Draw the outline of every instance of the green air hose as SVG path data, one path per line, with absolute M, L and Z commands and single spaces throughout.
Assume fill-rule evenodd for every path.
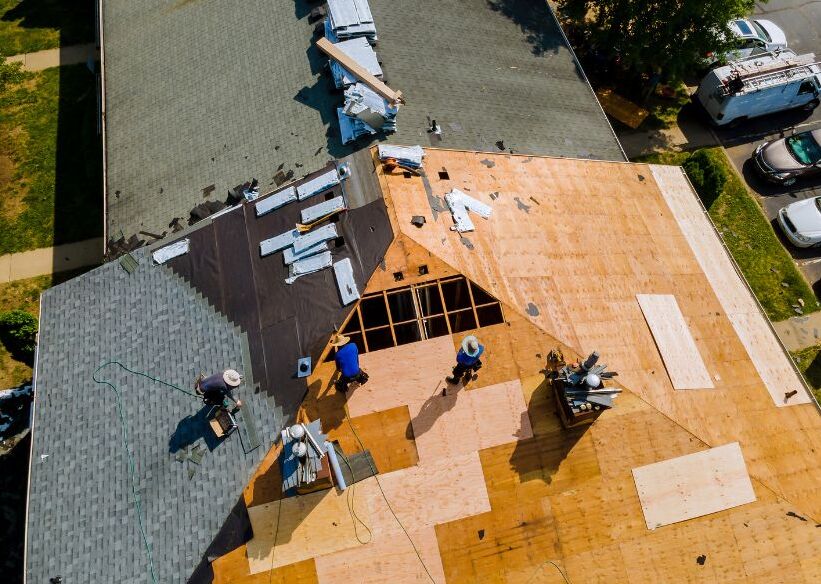
M 198 394 L 140 371 L 134 370 L 116 360 L 108 360 L 102 364 L 93 372 L 92 377 L 95 383 L 108 386 L 114 393 L 116 397 L 117 408 L 120 420 L 124 450 L 125 450 L 131 483 L 132 496 L 137 518 L 139 529 L 147 554 L 151 579 L 154 584 L 158 584 L 154 563 L 152 550 L 147 537 L 142 517 L 142 509 L 137 487 L 136 467 L 129 442 L 126 420 L 122 407 L 120 390 L 112 383 L 106 380 L 97 379 L 97 375 L 100 370 L 110 365 L 115 365 L 132 374 L 140 376 L 195 398 L 199 398 Z

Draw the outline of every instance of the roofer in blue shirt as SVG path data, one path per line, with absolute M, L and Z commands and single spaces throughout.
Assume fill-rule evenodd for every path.
M 359 368 L 359 352 L 355 343 L 350 343 L 350 338 L 339 333 L 331 344 L 332 346 L 337 348 L 335 359 L 336 366 L 340 375 L 339 379 L 335 382 L 335 388 L 342 393 L 347 392 L 349 384 L 354 381 L 361 385 L 365 384 L 368 380 L 368 374 Z
M 452 376 L 446 378 L 447 382 L 455 385 L 464 377 L 465 383 L 469 380 L 473 372 L 477 371 L 483 366 L 480 358 L 484 351 L 484 346 L 480 344 L 477 338 L 473 335 L 469 335 L 463 339 L 460 349 L 456 357 L 457 363 L 453 370 Z

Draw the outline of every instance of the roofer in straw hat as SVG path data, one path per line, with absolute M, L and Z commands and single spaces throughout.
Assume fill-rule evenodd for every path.
M 482 367 L 482 363 L 480 358 L 484 351 L 484 346 L 480 344 L 477 338 L 473 335 L 469 335 L 463 339 L 461 346 L 456 357 L 457 363 L 453 370 L 452 376 L 446 378 L 446 381 L 451 384 L 456 384 L 464 377 L 468 380 L 471 374 Z
M 199 378 L 195 383 L 195 389 L 198 394 L 202 395 L 204 402 L 208 405 L 219 405 L 228 409 L 228 400 L 234 403 L 234 412 L 242 406 L 242 401 L 234 398 L 232 391 L 242 383 L 242 377 L 235 369 L 226 369 L 221 373 L 217 373 L 205 378 Z
M 336 390 L 342 392 L 347 392 L 350 382 L 355 381 L 360 385 L 364 384 L 368 381 L 368 377 L 367 373 L 361 370 L 359 364 L 359 353 L 356 344 L 349 342 L 350 338 L 341 334 L 337 334 L 331 343 L 332 346 L 337 348 L 335 359 L 336 367 L 340 374 L 339 378 L 335 383 Z

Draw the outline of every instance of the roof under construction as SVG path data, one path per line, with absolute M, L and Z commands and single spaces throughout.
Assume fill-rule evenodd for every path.
M 187 501 L 214 487 L 195 473 L 191 484 L 176 478 L 174 497 L 156 487 L 176 468 L 166 452 L 137 460 L 152 545 L 177 563 L 164 565 L 162 580 L 178 580 L 206 554 L 215 584 L 271 581 L 474 582 L 487 580 L 563 582 L 816 581 L 821 549 L 815 527 L 821 518 L 815 487 L 821 480 L 821 421 L 815 404 L 734 266 L 681 169 L 676 167 L 426 148 L 423 172 L 386 168 L 367 150 L 347 161 L 352 173 L 330 194 L 294 202 L 259 218 L 254 209 L 277 193 L 218 217 L 188 235 L 189 251 L 166 266 L 141 265 L 131 277 L 113 263 L 45 293 L 38 376 L 27 563 L 31 582 L 58 573 L 105 582 L 114 568 L 119 580 L 144 581 L 145 556 L 133 521 L 127 480 L 119 479 L 126 463 L 113 426 L 91 431 L 108 401 L 93 410 L 70 404 L 100 360 L 113 351 L 170 378 L 183 380 L 236 354 L 236 347 L 188 333 L 194 318 L 225 323 L 239 347 L 247 338 L 248 352 L 236 365 L 258 377 L 255 356 L 272 354 L 264 330 L 294 318 L 300 352 L 312 355 L 315 369 L 299 386 L 275 377 L 283 361 L 265 362 L 269 391 L 251 392 L 263 444 L 243 468 L 256 471 L 215 476 L 239 501 L 239 522 L 215 535 L 230 508 L 230 496 L 205 525 Z M 276 411 L 281 387 L 301 388 L 306 397 L 288 413 L 303 421 L 320 420 L 323 430 L 348 456 L 368 450 L 379 472 L 342 493 L 333 489 L 284 498 L 278 464 L 279 444 L 262 453 L 286 418 L 266 418 L 261 410 Z M 307 208 L 342 192 L 350 209 L 335 225 L 368 227 L 346 232 L 331 256 L 363 266 L 354 279 L 361 299 L 343 308 L 331 268 L 309 274 L 287 285 L 283 254 L 257 258 L 259 240 L 279 235 Z M 548 354 L 558 354 L 571 363 L 596 350 L 622 393 L 592 424 L 565 430 L 549 387 Z M 371 380 L 343 395 L 335 390 L 330 338 L 336 326 L 360 346 L 362 366 Z M 457 348 L 466 334 L 475 334 L 486 348 L 477 379 L 443 393 Z M 88 294 L 119 281 L 104 313 L 77 343 L 78 314 L 97 314 L 83 304 Z M 183 401 L 169 414 L 151 405 L 143 435 L 165 438 L 186 408 Z M 164 310 L 182 310 L 164 290 L 186 289 L 201 300 L 182 302 L 213 314 L 180 315 L 155 322 Z M 474 229 L 458 232 L 444 195 L 453 204 L 456 188 Z M 94 514 L 64 494 L 76 485 L 105 502 Z M 246 321 L 237 306 L 255 303 L 260 315 Z M 200 354 L 175 348 L 188 336 Z M 230 236 L 237 233 L 247 252 L 235 252 Z M 274 350 L 294 352 L 288 336 Z M 257 327 L 263 332 L 262 348 L 251 341 Z M 209 453 L 218 470 L 222 448 Z M 104 448 L 106 464 L 93 462 Z M 197 537 L 173 539 L 179 530 Z M 128 396 L 146 389 L 129 385 Z
M 297 177 L 333 158 L 341 158 L 368 145 L 368 140 L 347 146 L 341 145 L 337 111 L 343 100 L 325 69 L 328 60 L 315 46 L 314 26 L 308 13 L 319 4 L 303 0 L 292 2 L 246 0 L 239 11 L 231 3 L 182 1 L 158 6 L 155 1 L 107 0 L 102 6 L 105 107 L 107 230 L 109 240 L 133 236 L 148 241 L 170 231 L 174 218 L 184 222 L 199 203 L 225 201 L 227 191 L 254 176 L 266 188 L 278 171 Z M 462 2 L 373 0 L 370 7 L 380 38 L 375 49 L 391 89 L 401 90 L 407 102 L 397 115 L 397 133 L 379 138 L 395 143 L 420 143 L 442 147 L 623 160 L 622 150 L 546 4 L 515 0 L 467 0 Z M 440 135 L 427 134 L 433 119 L 443 128 Z

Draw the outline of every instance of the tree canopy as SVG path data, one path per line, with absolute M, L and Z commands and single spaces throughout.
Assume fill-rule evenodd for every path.
M 727 25 L 731 20 L 748 15 L 754 7 L 754 0 L 559 0 L 559 9 L 563 18 L 570 21 L 576 32 L 582 34 L 587 48 L 619 59 L 621 66 L 638 74 L 658 75 L 667 80 L 676 80 L 702 65 L 705 54 L 709 52 L 723 53 L 730 49 L 732 40 Z

